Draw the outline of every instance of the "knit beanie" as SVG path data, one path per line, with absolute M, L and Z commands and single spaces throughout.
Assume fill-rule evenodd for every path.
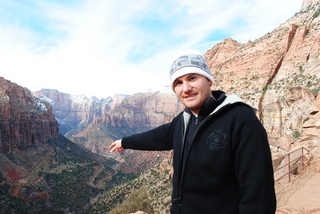
M 190 74 L 192 73 L 201 75 L 207 78 L 213 83 L 214 79 L 208 67 L 204 58 L 201 54 L 200 52 L 192 50 L 193 51 L 188 51 L 179 55 L 174 61 L 170 68 L 170 79 L 172 90 L 173 88 L 173 84 L 176 79 L 186 74 Z

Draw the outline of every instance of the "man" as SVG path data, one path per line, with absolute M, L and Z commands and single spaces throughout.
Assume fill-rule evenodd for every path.
M 235 95 L 226 96 L 222 91 L 210 91 L 213 83 L 213 77 L 202 55 L 198 52 L 189 52 L 178 57 L 171 66 L 170 73 L 172 88 L 181 102 L 186 108 L 169 123 L 143 133 L 130 136 L 114 142 L 110 147 L 112 152 L 121 152 L 125 149 L 150 150 L 174 150 L 173 164 L 174 170 L 173 182 L 172 203 L 170 210 L 172 214 L 206 214 L 210 213 L 225 214 L 239 213 L 244 214 L 254 214 L 275 213 L 276 202 L 271 154 L 265 130 L 256 116 L 253 108 Z

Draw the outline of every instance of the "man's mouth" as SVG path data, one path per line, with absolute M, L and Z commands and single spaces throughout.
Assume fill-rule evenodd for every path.
M 196 94 L 189 94 L 191 95 L 187 95 L 183 97 L 185 100 L 189 100 L 193 99 L 198 95 Z

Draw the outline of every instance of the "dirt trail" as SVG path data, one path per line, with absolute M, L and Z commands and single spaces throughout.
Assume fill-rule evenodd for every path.
M 320 214 L 320 169 L 317 170 L 317 166 L 319 167 L 319 163 L 317 164 L 314 161 L 303 171 L 297 175 L 293 176 L 291 182 L 287 184 L 288 180 L 285 178 L 280 182 L 276 184 L 276 188 L 278 204 L 277 214 L 316 214 L 314 213 Z
M 87 181 L 88 185 L 89 185 L 95 188 L 103 188 L 104 186 L 102 182 L 106 180 L 108 180 L 112 178 L 117 172 L 115 170 L 111 175 L 107 175 L 99 180 L 97 183 L 97 185 L 94 185 L 93 182 L 96 178 L 102 171 L 105 167 L 101 164 L 99 166 L 95 166 L 94 169 L 95 169 L 94 174 L 90 177 L 88 183 Z

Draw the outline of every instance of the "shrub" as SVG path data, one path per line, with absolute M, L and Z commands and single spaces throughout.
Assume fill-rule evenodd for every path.
M 319 9 L 314 13 L 313 17 L 314 19 L 318 17 L 320 14 L 320 9 Z
M 293 132 L 293 136 L 295 139 L 299 139 L 301 136 L 301 132 L 300 132 L 296 130 Z
M 110 214 L 123 214 L 132 213 L 138 211 L 143 211 L 149 213 L 147 214 L 152 214 L 154 213 L 153 208 L 148 198 L 147 191 L 145 189 L 141 189 L 131 192 L 131 194 L 127 197 L 129 198 L 115 208 L 110 211 Z

